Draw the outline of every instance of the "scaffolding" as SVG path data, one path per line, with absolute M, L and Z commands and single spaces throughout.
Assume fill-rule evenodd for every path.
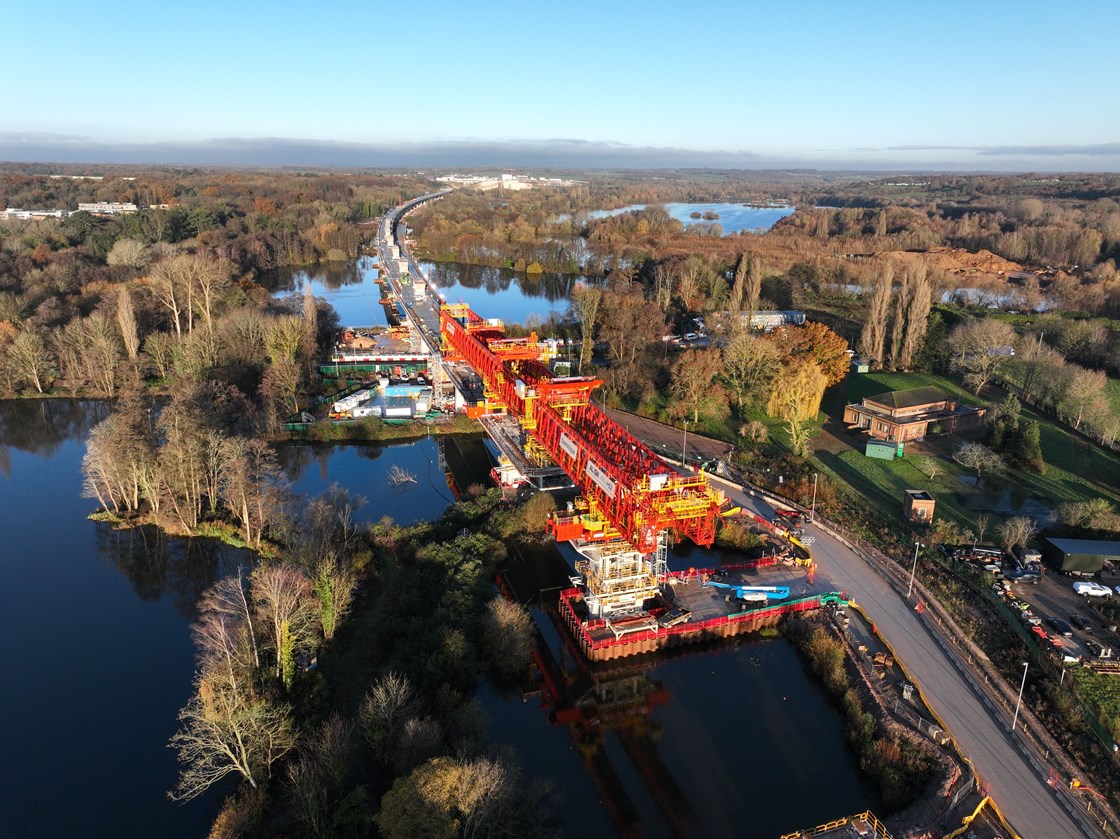
M 573 509 L 550 517 L 549 530 L 559 541 L 573 541 L 582 557 L 579 564 L 588 590 L 587 602 L 598 616 L 640 609 L 658 590 L 667 573 L 667 551 L 670 532 L 706 547 L 714 542 L 716 521 L 725 496 L 710 487 L 704 475 L 680 475 L 591 401 L 592 392 L 603 383 L 595 377 L 555 377 L 546 365 L 553 350 L 533 334 L 525 338 L 506 338 L 501 321 L 483 319 L 463 303 L 441 307 L 441 337 L 445 358 L 466 362 L 483 380 L 484 413 L 505 413 L 517 419 L 525 436 L 525 457 L 529 462 L 543 465 L 546 458 L 561 468 L 584 493 Z
M 643 554 L 620 539 L 602 544 L 581 543 L 573 546 L 583 559 L 576 566 L 583 578 L 587 592 L 585 599 L 593 617 L 602 618 L 614 614 L 640 611 L 649 599 L 657 596 L 659 589 L 653 554 Z

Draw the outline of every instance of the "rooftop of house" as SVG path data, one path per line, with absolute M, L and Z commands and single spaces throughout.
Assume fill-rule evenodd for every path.
M 945 392 L 936 387 L 929 386 L 888 392 L 864 398 L 864 403 L 871 403 L 896 410 L 917 407 L 922 405 L 933 404 L 948 401 L 949 397 Z

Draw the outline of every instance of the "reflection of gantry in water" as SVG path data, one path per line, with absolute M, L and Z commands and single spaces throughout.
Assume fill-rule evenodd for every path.
M 551 518 L 549 528 L 559 541 L 572 541 L 584 557 L 580 570 L 587 588 L 587 603 L 596 617 L 638 609 L 657 594 L 669 531 L 706 547 L 714 541 L 716 522 L 724 497 L 710 488 L 704 475 L 683 475 L 670 468 L 650 449 L 626 431 L 590 401 L 593 390 L 603 383 L 595 377 L 554 377 L 547 366 L 550 350 L 532 334 L 528 338 L 507 339 L 500 321 L 484 320 L 463 303 L 441 308 L 441 331 L 444 355 L 450 361 L 465 361 L 482 379 L 483 393 L 476 414 L 508 414 L 520 422 L 526 458 L 542 463 L 546 458 L 563 469 L 584 494 L 573 509 Z
M 692 835 L 692 814 L 684 795 L 661 760 L 656 744 L 661 728 L 649 717 L 657 707 L 669 704 L 670 693 L 648 677 L 648 666 L 634 665 L 591 668 L 578 651 L 573 648 L 566 632 L 561 632 L 565 647 L 559 662 L 539 634 L 535 635 L 533 657 L 541 678 L 542 706 L 549 708 L 549 720 L 565 727 L 575 744 L 611 820 L 622 835 L 626 837 L 644 835 L 636 807 L 608 753 L 607 740 L 612 735 L 616 736 L 653 800 L 661 810 L 672 835 Z

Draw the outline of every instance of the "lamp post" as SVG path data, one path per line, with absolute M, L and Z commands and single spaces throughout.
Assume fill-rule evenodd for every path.
M 811 510 L 810 517 L 810 522 L 815 523 L 815 504 L 817 491 L 818 473 L 814 472 L 814 479 Z
M 914 556 L 908 589 L 907 596 L 907 600 L 911 596 L 915 575 L 919 549 L 923 546 L 921 542 L 916 542 Z
M 1025 686 L 1025 682 L 1027 675 L 1029 664 L 1028 662 L 1023 662 L 1024 670 L 1014 714 L 1013 721 L 1012 732 L 1014 732 L 1017 724 L 1017 719 Z

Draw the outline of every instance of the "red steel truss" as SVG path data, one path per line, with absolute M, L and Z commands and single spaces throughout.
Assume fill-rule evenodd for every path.
M 668 468 L 654 452 L 612 420 L 591 401 L 591 392 L 603 382 L 593 377 L 554 377 L 540 360 L 543 354 L 534 334 L 527 339 L 506 339 L 499 323 L 486 322 L 462 303 L 441 308 L 441 330 L 446 357 L 467 362 L 481 377 L 493 409 L 502 407 L 515 417 L 580 488 L 593 507 L 621 537 L 644 554 L 656 550 L 659 531 L 669 529 L 705 547 L 714 541 L 716 520 L 724 497 L 710 488 L 704 476 L 680 475 Z M 559 539 L 574 538 L 583 532 L 575 517 L 554 517 L 551 528 Z

